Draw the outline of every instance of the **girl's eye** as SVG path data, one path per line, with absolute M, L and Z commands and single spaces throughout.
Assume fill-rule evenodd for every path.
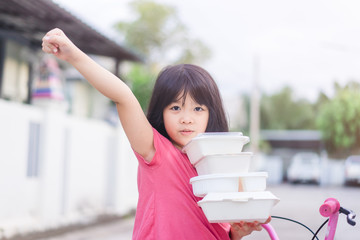
M 177 111 L 180 110 L 180 107 L 178 106 L 174 106 L 169 109 L 173 110 Z
M 195 109 L 193 110 L 197 111 L 201 111 L 205 110 L 201 107 L 195 107 Z

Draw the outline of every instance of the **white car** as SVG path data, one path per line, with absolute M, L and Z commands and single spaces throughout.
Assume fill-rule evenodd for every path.
M 312 183 L 319 184 L 321 176 L 321 167 L 320 158 L 318 154 L 313 152 L 301 152 L 294 155 L 292 159 L 289 167 L 287 171 L 287 178 L 290 183 Z
M 345 184 L 348 185 L 353 185 L 360 184 L 360 155 L 352 155 L 347 158 L 345 162 Z

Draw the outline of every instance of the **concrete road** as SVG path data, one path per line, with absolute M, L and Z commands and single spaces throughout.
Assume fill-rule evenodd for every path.
M 315 232 L 318 228 L 326 219 L 319 214 L 318 209 L 327 197 L 334 197 L 338 199 L 343 207 L 353 210 L 360 216 L 360 188 L 352 187 L 322 187 L 311 185 L 293 185 L 283 184 L 285 185 L 269 186 L 267 189 L 282 200 L 273 208 L 272 215 L 280 216 L 294 219 L 306 225 Z M 45 239 L 43 240 L 130 240 L 132 232 L 133 218 L 128 219 L 101 226 L 70 233 L 57 237 Z M 308 230 L 301 226 L 294 223 L 278 219 L 273 219 L 271 224 L 276 230 L 280 239 L 285 240 L 297 240 L 312 239 L 312 235 Z M 336 233 L 336 240 L 360 240 L 360 217 L 358 217 L 356 226 L 352 227 L 346 223 L 346 219 L 344 215 L 340 215 L 338 227 Z M 246 240 L 260 240 L 269 239 L 265 230 L 259 232 L 255 232 L 250 236 L 243 238 Z M 319 239 L 324 239 L 326 229 L 324 228 L 319 236 Z
M 106 224 L 84 229 L 77 231 L 72 231 L 55 237 L 47 238 L 39 238 L 42 240 L 131 240 L 134 218 L 127 218 L 122 220 Z

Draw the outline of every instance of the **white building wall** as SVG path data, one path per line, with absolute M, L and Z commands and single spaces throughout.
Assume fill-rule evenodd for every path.
M 26 229 L 33 220 L 33 224 L 37 224 L 35 220 L 39 213 L 39 184 L 40 182 L 38 178 L 27 178 L 27 165 L 29 134 L 29 126 L 30 122 L 43 122 L 43 113 L 38 109 L 23 105 L 11 102 L 0 101 L 0 187 L 1 191 L 0 204 L 0 227 L 5 234 L 11 235 L 22 229 Z
M 237 94 L 233 95 L 229 95 L 223 94 L 222 97 L 225 110 L 227 116 L 229 121 L 229 126 L 231 131 L 243 131 L 243 130 L 246 126 L 248 124 L 247 119 L 246 107 L 245 107 L 243 98 L 241 95 Z
M 91 220 L 94 216 L 105 213 L 120 214 L 125 214 L 136 208 L 138 194 L 136 184 L 137 161 L 131 149 L 128 141 L 121 127 L 113 127 L 102 121 L 73 117 L 56 110 L 44 109 L 0 100 L 0 186 L 2 193 L 0 199 L 0 235 L 10 236 L 17 233 L 54 227 L 75 222 Z M 28 162 L 30 122 L 40 123 L 39 175 L 34 177 L 27 176 L 27 166 Z
M 116 181 L 118 189 L 122 189 L 124 191 L 116 191 L 117 195 L 115 197 L 116 201 L 115 206 L 121 215 L 122 214 L 126 213 L 129 209 L 133 208 L 135 202 L 137 202 L 138 195 L 137 184 L 137 172 L 138 164 L 136 160 L 132 161 L 128 161 L 128 159 L 136 158 L 132 151 L 119 151 L 118 162 L 116 167 L 117 177 Z M 118 146 L 124 149 L 128 149 L 131 148 L 129 142 L 126 137 L 125 133 L 122 129 L 118 129 L 117 140 L 118 138 Z

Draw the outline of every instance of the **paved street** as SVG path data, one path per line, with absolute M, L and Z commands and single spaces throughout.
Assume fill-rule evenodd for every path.
M 131 239 L 134 220 L 134 218 L 128 218 L 122 220 L 113 222 L 105 225 L 101 225 L 94 227 L 83 229 L 79 231 L 75 231 L 64 234 L 59 236 L 48 238 L 41 238 L 41 240 L 129 240 Z
M 289 185 L 286 184 L 277 186 L 269 186 L 266 188 L 282 200 L 274 208 L 272 214 L 293 219 L 301 222 L 309 227 L 314 231 L 326 220 L 319 214 L 318 209 L 325 199 L 329 197 L 334 197 L 338 199 L 343 207 L 353 210 L 360 216 L 360 206 L 359 202 L 360 196 L 360 188 L 348 187 L 320 187 L 312 185 Z M 101 226 L 83 230 L 83 231 L 69 233 L 62 236 L 45 239 L 42 240 L 116 240 L 127 240 L 131 239 L 133 221 L 133 217 L 128 219 Z M 311 233 L 303 227 L 294 223 L 278 219 L 272 219 L 271 225 L 276 229 L 280 239 L 285 240 L 297 240 L 312 239 Z M 360 217 L 357 218 L 357 225 L 353 227 L 347 224 L 344 215 L 340 215 L 338 227 L 336 233 L 336 240 L 360 240 Z M 244 239 L 259 240 L 269 239 L 265 230 L 255 233 Z M 319 236 L 319 239 L 324 239 L 325 227 Z

